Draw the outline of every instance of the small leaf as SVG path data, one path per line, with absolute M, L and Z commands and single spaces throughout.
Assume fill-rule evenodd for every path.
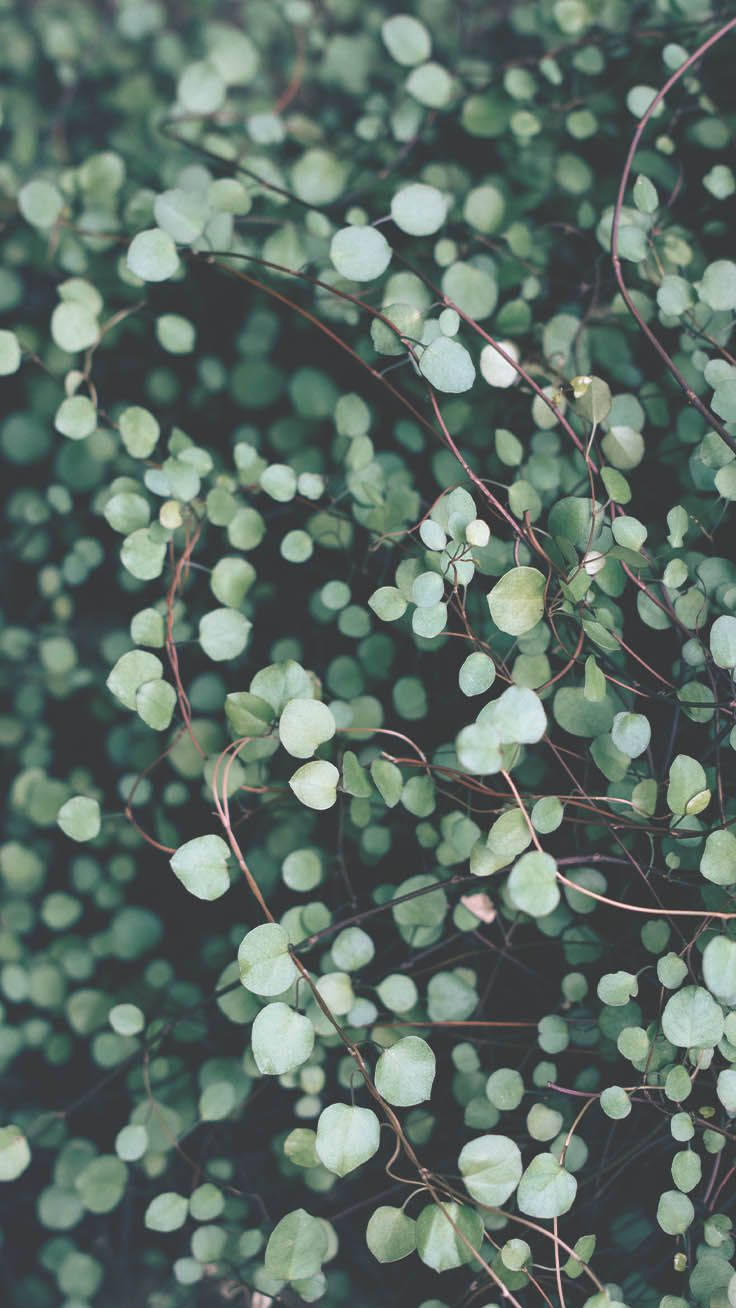
M 522 1176 L 517 1193 L 517 1200 L 520 1211 L 530 1217 L 546 1219 L 563 1216 L 572 1206 L 577 1192 L 577 1181 L 550 1153 L 541 1153 L 533 1159 Z
M 0 1182 L 8 1182 L 16 1180 L 26 1169 L 31 1161 L 31 1153 L 28 1143 L 24 1134 L 18 1126 L 12 1124 L 0 1128 Z
M 610 1118 L 614 1120 L 620 1120 L 628 1116 L 631 1112 L 631 1101 L 626 1091 L 621 1086 L 609 1086 L 601 1092 L 600 1101 L 602 1111 Z
M 514 865 L 508 879 L 507 886 L 509 897 L 516 908 L 534 917 L 542 917 L 554 911 L 561 899 L 557 879 L 557 869 L 555 861 L 550 855 L 534 850 L 522 856 Z
M 275 923 L 265 923 L 249 931 L 243 939 L 238 950 L 238 963 L 242 984 L 253 993 L 265 996 L 279 995 L 286 991 L 299 974 L 289 952 L 289 939 L 283 928 Z
M 668 999 L 661 1017 L 662 1029 L 667 1039 L 677 1047 L 696 1048 L 713 1048 L 723 1037 L 723 1014 L 721 1009 L 708 991 L 701 987 L 692 985 L 683 988 Z
M 21 363 L 21 349 L 16 333 L 2 328 L 0 332 L 0 376 L 6 376 L 14 374 L 19 368 Z
M 380 620 L 388 622 L 395 621 L 402 617 L 407 608 L 407 601 L 398 589 L 392 586 L 383 586 L 376 590 L 368 599 L 368 605 Z
M 710 634 L 710 647 L 713 658 L 718 667 L 730 670 L 736 668 L 736 617 L 729 615 L 723 615 L 714 621 Z
M 633 190 L 634 203 L 639 211 L 646 214 L 653 214 L 658 207 L 659 201 L 656 188 L 647 176 L 641 174 L 636 179 Z
M 478 717 L 478 724 L 491 727 L 503 743 L 529 744 L 536 743 L 543 737 L 547 727 L 546 713 L 538 695 L 529 687 L 512 685 L 505 690 L 498 699 L 484 706 Z
M 469 725 L 459 732 L 455 743 L 458 760 L 463 770 L 475 775 L 485 775 L 499 771 L 504 766 L 501 752 L 502 742 L 499 735 L 490 724 L 477 722 Z
M 336 801 L 337 795 L 336 790 L 339 779 L 339 771 L 331 762 L 316 760 L 305 764 L 296 771 L 289 780 L 289 785 L 299 801 L 307 807 L 320 811 L 332 807 Z
M 156 445 L 160 432 L 159 424 L 154 415 L 144 408 L 139 406 L 130 406 L 121 413 L 118 423 L 122 440 L 127 451 L 132 457 L 145 459 L 149 457 Z
M 185 1197 L 175 1192 L 165 1192 L 158 1195 L 149 1203 L 144 1216 L 144 1223 L 147 1229 L 158 1232 L 166 1233 L 179 1229 L 187 1219 L 188 1213 L 188 1202 Z
M 75 796 L 66 801 L 59 810 L 57 817 L 57 823 L 65 834 L 75 841 L 83 842 L 93 839 L 98 835 L 101 828 L 101 816 L 99 802 L 92 798 L 81 796 Z
M 483 1242 L 483 1224 L 479 1214 L 473 1208 L 453 1202 L 442 1204 L 429 1204 L 422 1209 L 416 1224 L 416 1238 L 417 1250 L 422 1261 L 433 1270 L 440 1272 L 459 1267 L 471 1261 Z
M 623 1006 L 629 1003 L 630 999 L 638 994 L 638 983 L 635 975 L 627 971 L 622 970 L 606 974 L 600 978 L 597 987 L 597 993 L 602 1003 L 611 1006 Z
M 163 665 L 159 657 L 142 650 L 133 650 L 124 654 L 119 658 L 106 679 L 107 687 L 125 707 L 134 710 L 136 706 L 136 695 L 139 687 L 146 682 L 159 679 L 163 676 Z
M 651 729 L 648 719 L 641 714 L 631 713 L 619 713 L 615 715 L 611 731 L 613 742 L 616 747 L 631 758 L 637 757 L 648 748 L 651 737 Z
M 395 764 L 388 760 L 378 758 L 373 760 L 370 767 L 371 777 L 385 804 L 390 808 L 398 804 L 401 798 L 403 787 L 403 778 L 400 770 Z
M 43 178 L 34 178 L 22 186 L 18 194 L 18 206 L 21 213 L 28 223 L 42 230 L 52 228 L 63 210 L 64 204 L 62 195 L 54 184 Z
M 395 223 L 402 231 L 415 236 L 422 236 L 435 233 L 445 221 L 448 206 L 446 198 L 436 187 L 420 183 L 413 183 L 402 188 L 394 194 L 391 203 L 391 215 Z
M 736 883 L 736 836 L 732 831 L 723 829 L 710 832 L 706 838 L 704 849 L 700 862 L 700 872 L 708 880 L 718 885 L 730 886 Z
M 136 708 L 139 715 L 144 722 L 153 729 L 159 731 L 166 729 L 170 724 L 177 699 L 176 691 L 170 683 L 160 679 L 146 682 L 139 686 L 136 692 Z
M 352 281 L 365 282 L 373 280 L 384 273 L 392 259 L 392 250 L 382 233 L 372 226 L 348 226 L 337 231 L 332 238 L 330 249 L 330 257 L 334 266 L 342 276 Z
M 174 243 L 167 233 L 158 228 L 153 228 L 138 233 L 133 239 L 127 253 L 127 263 L 131 271 L 142 280 L 148 282 L 160 282 L 173 276 L 179 268 L 179 260 Z
M 382 39 L 392 58 L 401 65 L 409 67 L 422 63 L 428 59 L 431 52 L 431 38 L 426 26 L 411 14 L 399 13 L 391 16 L 384 21 L 381 30 Z
M 325 1226 L 319 1219 L 312 1216 L 303 1209 L 298 1209 L 289 1213 L 277 1224 L 268 1241 L 265 1252 L 266 1269 L 270 1275 L 281 1280 L 299 1280 L 312 1276 L 319 1271 L 328 1249 L 328 1240 Z
M 486 654 L 480 651 L 476 651 L 468 656 L 461 666 L 458 677 L 460 689 L 464 695 L 469 697 L 484 693 L 495 682 L 496 670 L 493 660 Z
M 199 643 L 204 652 L 215 661 L 223 661 L 237 658 L 246 647 L 252 626 L 251 622 L 238 610 L 222 607 L 204 614 L 199 623 Z
M 445 393 L 461 393 L 470 389 L 475 381 L 475 368 L 469 353 L 458 341 L 444 335 L 438 337 L 423 349 L 419 358 L 419 371 L 434 388 Z
M 275 1002 L 266 1005 L 257 1015 L 253 1023 L 251 1034 L 251 1047 L 258 1070 L 264 1075 L 283 1075 L 295 1070 L 310 1058 L 313 1050 L 315 1038 L 314 1028 L 309 1018 L 297 1012 L 285 1003 Z
M 711 937 L 705 947 L 702 959 L 703 978 L 708 989 L 719 1002 L 730 1007 L 736 1006 L 736 942 L 724 935 Z
M 523 1170 L 520 1150 L 514 1141 L 503 1135 L 488 1134 L 478 1137 L 464 1146 L 459 1156 L 458 1165 L 468 1191 L 472 1198 L 494 1207 L 504 1204 L 517 1187 Z
M 279 723 L 279 734 L 282 744 L 289 754 L 298 758 L 309 758 L 319 746 L 332 738 L 336 729 L 335 719 L 327 706 L 319 700 L 295 698 L 289 701 L 282 712 Z
M 357 798 L 368 799 L 373 795 L 373 791 L 367 770 L 362 766 L 353 751 L 345 751 L 342 762 L 342 788 L 348 794 Z
M 730 1116 L 736 1116 L 736 1071 L 732 1069 L 724 1069 L 719 1072 L 716 1085 L 717 1096 Z M 679 1189 L 692 1189 L 700 1180 L 699 1173 L 692 1181 L 692 1185 L 681 1184 L 680 1178 L 674 1177 Z M 697 1154 L 691 1156 L 697 1158 Z
M 225 841 L 217 835 L 205 835 L 193 839 L 180 846 L 170 860 L 170 864 L 176 875 L 188 891 L 199 899 L 211 901 L 221 897 L 229 889 L 230 881 L 228 869 L 229 848 Z
M 509 635 L 518 636 L 530 631 L 544 615 L 544 604 L 545 578 L 538 569 L 527 566 L 519 566 L 504 574 L 489 593 L 487 599 L 492 620 L 499 629 Z
M 429 1045 L 421 1037 L 409 1036 L 401 1039 L 380 1055 L 375 1069 L 375 1085 L 381 1095 L 393 1105 L 404 1107 L 419 1104 L 430 1098 L 436 1067 L 435 1055 Z
M 697 803 L 700 796 L 709 793 L 706 789 L 706 774 L 701 764 L 693 757 L 683 754 L 678 754 L 671 764 L 667 794 L 667 804 L 673 814 L 680 815 L 693 811 L 689 806 L 694 799 Z
M 664 1191 L 660 1196 L 657 1211 L 657 1221 L 662 1230 L 669 1235 L 682 1235 L 690 1227 L 695 1215 L 694 1206 L 688 1197 L 679 1191 Z
M 611 410 L 612 404 L 612 398 L 609 386 L 602 378 L 595 376 L 573 378 L 572 382 L 575 399 L 575 407 L 580 416 L 590 423 L 597 424 L 607 417 Z
M 416 1249 L 416 1222 L 400 1208 L 385 1206 L 379 1206 L 370 1217 L 366 1231 L 366 1242 L 370 1251 L 379 1263 L 392 1263 L 404 1258 Z
M 318 1157 L 325 1167 L 339 1177 L 343 1177 L 367 1161 L 379 1150 L 380 1131 L 378 1118 L 372 1110 L 344 1104 L 332 1104 L 324 1109 L 318 1119 L 315 1149 Z

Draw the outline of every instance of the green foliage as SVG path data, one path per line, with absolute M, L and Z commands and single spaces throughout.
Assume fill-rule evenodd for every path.
M 450 1303 L 721 1308 L 736 1298 L 731 1190 L 736 1089 L 736 787 L 734 780 L 736 389 L 729 18 L 707 0 L 551 0 L 511 5 L 414 0 L 405 11 L 341 0 L 33 5 L 0 5 L 3 159 L 0 169 L 0 435 L 7 543 L 1 633 L 7 824 L 0 850 L 0 1069 L 7 1087 L 0 1150 L 8 1308 L 186 1307 L 213 1302 L 442 1307 Z

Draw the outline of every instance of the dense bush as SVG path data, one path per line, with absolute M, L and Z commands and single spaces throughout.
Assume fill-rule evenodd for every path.
M 736 955 L 734 750 L 736 417 L 733 70 L 735 17 L 710 0 L 413 0 L 411 13 L 352 0 L 71 0 L 66 4 L 2 2 L 1 448 L 7 488 L 3 649 L 7 705 L 0 731 L 9 766 L 0 967 L 5 1116 L 0 1132 L 4 1303 L 25 1308 L 252 1304 L 679 1308 L 736 1304 Z

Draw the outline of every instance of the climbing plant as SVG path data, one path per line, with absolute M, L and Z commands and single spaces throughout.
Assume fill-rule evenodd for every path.
M 2 744 L 7 763 L 7 815 L 0 855 L 0 1048 L 5 1090 L 0 1142 L 3 1302 L 35 1308 L 400 1304 L 406 1308 L 724 1308 L 736 1302 L 736 786 L 736 563 L 731 505 L 736 498 L 733 15 L 713 0 L 408 1 L 406 10 L 354 0 L 74 0 L 0 4 L 2 159 L 0 166 L 0 438 L 5 490 Z

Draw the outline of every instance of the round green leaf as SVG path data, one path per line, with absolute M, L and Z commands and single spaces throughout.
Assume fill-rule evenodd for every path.
M 718 1098 L 730 1116 L 736 1115 L 736 1070 L 730 1069 L 724 1069 L 719 1072 L 716 1085 L 716 1091 Z M 683 1189 L 693 1187 L 679 1186 Z
M 461 666 L 458 679 L 460 688 L 463 694 L 469 697 L 484 693 L 493 684 L 496 674 L 496 669 L 493 660 L 486 654 L 480 651 L 476 651 L 468 656 Z
M 383 274 L 391 261 L 392 250 L 382 233 L 373 227 L 348 226 L 339 230 L 333 236 L 330 247 L 330 258 L 337 271 L 345 278 L 359 282 L 371 281 Z
M 155 416 L 146 409 L 139 406 L 130 406 L 121 413 L 118 422 L 122 440 L 129 454 L 136 458 L 148 458 L 153 451 L 158 440 L 160 429 Z
M 621 1086 L 609 1086 L 601 1093 L 600 1102 L 603 1111 L 610 1119 L 619 1120 L 628 1116 L 631 1111 L 631 1101 L 626 1091 Z
M 127 252 L 127 264 L 131 271 L 142 280 L 148 282 L 160 282 L 168 279 L 176 273 L 179 267 L 179 260 L 174 242 L 169 234 L 158 227 L 139 232 L 133 239 Z
M 504 574 L 488 594 L 487 599 L 492 620 L 499 629 L 509 635 L 520 636 L 531 630 L 543 616 L 545 583 L 544 575 L 535 568 L 521 565 Z
M 471 1261 L 480 1248 L 483 1238 L 483 1225 L 479 1214 L 473 1209 L 454 1202 L 448 1202 L 442 1205 L 429 1204 L 420 1212 L 416 1225 L 416 1246 L 421 1260 L 432 1269 L 439 1272 L 459 1267 Z
M 21 348 L 15 332 L 3 329 L 0 332 L 0 376 L 7 376 L 16 372 L 21 365 Z
M 380 1264 L 395 1262 L 411 1254 L 416 1249 L 416 1222 L 400 1208 L 385 1206 L 379 1206 L 370 1217 L 366 1230 L 366 1242 L 370 1251 Z
M 475 368 L 469 353 L 458 341 L 444 335 L 436 338 L 420 352 L 418 361 L 420 372 L 433 387 L 445 393 L 461 393 L 470 389 L 475 381 Z
M 729 1007 L 736 1006 L 736 942 L 724 934 L 709 939 L 703 952 L 702 960 L 703 978 L 708 989 L 715 999 Z
M 381 30 L 383 41 L 392 58 L 401 65 L 408 67 L 422 63 L 428 58 L 431 52 L 431 38 L 426 26 L 411 14 L 401 13 L 393 15 L 384 21 Z
M 79 842 L 83 842 L 93 839 L 98 835 L 101 828 L 101 813 L 98 801 L 92 798 L 81 796 L 74 796 L 65 802 L 59 810 L 57 817 L 58 824 L 64 833 L 72 839 Z
M 37 228 L 46 229 L 53 227 L 62 212 L 64 203 L 62 195 L 54 184 L 42 178 L 36 178 L 25 184 L 18 193 L 18 203 L 21 213 L 28 223 Z
M 661 1024 L 665 1036 L 675 1047 L 714 1047 L 723 1037 L 723 1015 L 720 1007 L 706 989 L 692 985 L 683 988 L 669 998 L 662 1014 Z
M 203 615 L 199 623 L 199 642 L 202 649 L 212 660 L 220 662 L 237 658 L 246 647 L 253 624 L 238 610 L 223 607 L 211 611 Z
M 563 1216 L 572 1206 L 577 1192 L 577 1181 L 551 1154 L 543 1153 L 536 1156 L 526 1169 L 520 1181 L 517 1194 L 517 1201 L 520 1210 L 529 1217 L 546 1219 Z
M 534 917 L 542 917 L 554 911 L 560 899 L 555 860 L 550 855 L 534 850 L 524 855 L 515 864 L 509 876 L 507 884 L 509 896 L 516 908 Z
M 436 1061 L 432 1049 L 421 1037 L 408 1036 L 399 1040 L 379 1056 L 375 1071 L 375 1085 L 381 1095 L 392 1105 L 404 1107 L 419 1104 L 429 1099 L 436 1070 Z
M 447 199 L 436 187 L 419 183 L 414 183 L 402 188 L 394 194 L 391 203 L 391 213 L 393 220 L 401 230 L 411 235 L 420 236 L 434 234 L 444 223 L 447 212 Z
M 660 1196 L 657 1211 L 657 1221 L 662 1230 L 669 1235 L 682 1235 L 690 1226 L 695 1215 L 694 1206 L 688 1197 L 679 1191 L 664 1191 Z
M 128 1176 L 128 1170 L 124 1162 L 115 1155 L 103 1155 L 96 1156 L 77 1176 L 74 1185 L 85 1208 L 93 1214 L 101 1215 L 113 1211 L 120 1202 L 125 1192 Z
M 158 1195 L 149 1203 L 144 1216 L 144 1222 L 147 1229 L 157 1232 L 166 1233 L 179 1229 L 186 1221 L 188 1214 L 188 1203 L 185 1197 L 175 1192 L 165 1192 Z
M 13 1181 L 23 1173 L 31 1162 L 31 1152 L 25 1136 L 19 1127 L 15 1125 L 10 1125 L 0 1128 L 0 1182 L 6 1182 Z
M 339 779 L 339 771 L 332 763 L 321 760 L 315 760 L 301 766 L 289 779 L 289 785 L 299 801 L 307 807 L 317 810 L 324 810 L 333 806 L 337 797 L 336 789 Z
M 63 401 L 56 413 L 54 423 L 56 430 L 68 438 L 74 440 L 80 440 L 90 435 L 95 429 L 97 422 L 97 416 L 95 407 L 91 400 L 84 396 L 72 396 Z
M 122 545 L 120 553 L 121 560 L 127 571 L 140 580 L 151 580 L 161 574 L 166 553 L 166 541 L 154 540 L 147 528 L 141 528 L 127 535 Z
M 380 1131 L 378 1118 L 372 1110 L 344 1104 L 331 1104 L 323 1110 L 318 1120 L 315 1147 L 318 1158 L 329 1171 L 341 1177 L 354 1170 L 372 1157 L 379 1149 Z
M 335 719 L 327 706 L 319 700 L 295 698 L 285 706 L 279 721 L 279 735 L 282 744 L 289 754 L 298 758 L 310 758 L 319 746 L 332 738 L 336 729 Z
M 514 1141 L 503 1135 L 488 1134 L 476 1138 L 464 1146 L 459 1156 L 458 1165 L 468 1191 L 472 1198 L 494 1207 L 504 1204 L 514 1191 L 519 1182 L 523 1170 L 520 1150 Z
M 141 1009 L 136 1005 L 128 1003 L 122 1003 L 114 1006 L 108 1015 L 108 1019 L 114 1031 L 123 1036 L 133 1036 L 140 1033 L 143 1029 L 145 1024 L 145 1018 Z
M 301 1208 L 289 1213 L 277 1224 L 268 1241 L 265 1252 L 265 1266 L 270 1275 L 281 1280 L 295 1281 L 310 1277 L 319 1271 L 328 1249 L 327 1232 L 322 1222 Z
M 282 994 L 297 977 L 297 970 L 289 952 L 289 938 L 282 927 L 274 923 L 265 923 L 249 931 L 243 939 L 238 950 L 238 960 L 241 982 L 252 993 L 267 996 Z
M 177 701 L 176 689 L 169 682 L 159 679 L 143 683 L 136 689 L 136 710 L 143 721 L 154 730 L 160 731 L 166 729 L 170 724 Z
M 647 718 L 640 714 L 632 713 L 617 713 L 614 718 L 611 733 L 614 745 L 625 754 L 632 758 L 637 757 L 647 749 L 651 738 L 651 728 Z
M 683 754 L 677 754 L 671 765 L 667 793 L 667 803 L 672 813 L 677 815 L 694 814 L 706 807 L 710 799 L 710 792 L 706 786 L 706 774 L 700 762 L 693 757 Z
M 407 601 L 398 588 L 391 586 L 383 586 L 374 591 L 367 601 L 369 606 L 381 621 L 397 621 L 407 611 Z
M 719 885 L 731 885 L 736 883 L 736 836 L 732 831 L 723 829 L 710 832 L 706 839 L 700 862 L 700 872 L 708 880 Z
M 87 350 L 96 344 L 99 336 L 99 326 L 95 314 L 84 304 L 70 301 L 61 303 L 54 309 L 51 320 L 51 332 L 54 342 L 62 349 L 69 353 L 75 353 L 81 350 Z
M 314 1027 L 309 1019 L 282 1002 L 274 1002 L 266 1005 L 256 1016 L 251 1033 L 251 1047 L 258 1070 L 264 1075 L 283 1075 L 295 1070 L 310 1058 L 313 1049 L 315 1037 Z
M 180 846 L 170 860 L 170 864 L 177 877 L 188 891 L 197 898 L 208 901 L 219 898 L 229 889 L 230 881 L 228 869 L 229 847 L 223 839 L 216 835 L 205 835 L 193 839 Z
M 713 624 L 710 634 L 710 648 L 714 661 L 718 666 L 729 670 L 736 667 L 736 617 L 729 615 L 721 615 Z

